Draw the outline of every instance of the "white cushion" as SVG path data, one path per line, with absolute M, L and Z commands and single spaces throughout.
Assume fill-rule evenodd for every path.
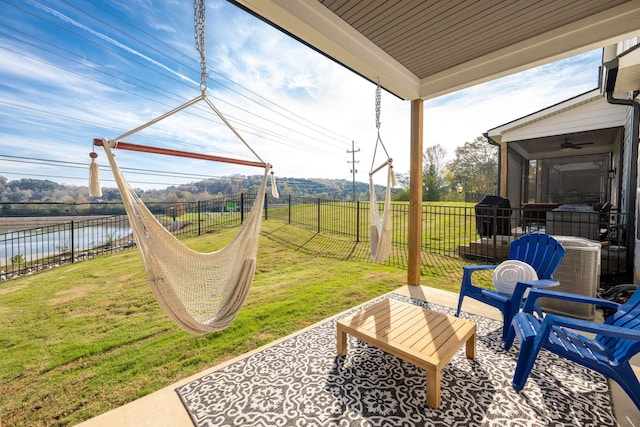
M 537 280 L 538 278 L 536 271 L 528 264 L 521 261 L 513 260 L 507 260 L 497 266 L 493 273 L 493 283 L 496 289 L 500 292 L 507 295 L 512 295 L 517 283 L 523 281 Z

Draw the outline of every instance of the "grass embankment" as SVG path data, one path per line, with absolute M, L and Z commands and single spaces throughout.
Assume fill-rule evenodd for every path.
M 58 268 L 40 274 L 0 283 L 0 419 L 3 426 L 70 425 L 95 416 L 171 384 L 178 380 L 229 359 L 392 290 L 406 283 L 406 270 L 368 262 L 319 257 L 312 251 L 305 251 L 302 244 L 287 245 L 276 238 L 283 224 L 265 222 L 258 257 L 258 270 L 245 306 L 230 327 L 223 331 L 202 336 L 189 335 L 170 322 L 157 305 L 146 281 L 138 251 L 132 250 Z M 238 230 L 231 230 L 187 240 L 188 246 L 200 251 L 212 251 L 224 245 Z M 441 275 L 441 284 L 430 278 L 430 285 L 458 284 L 459 280 Z M 342 248 L 354 252 L 350 243 L 345 243 Z

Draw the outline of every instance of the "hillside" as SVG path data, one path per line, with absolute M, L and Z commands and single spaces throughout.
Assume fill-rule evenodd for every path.
M 103 196 L 98 199 L 89 197 L 87 186 L 64 185 L 48 180 L 28 179 L 10 180 L 0 175 L 0 203 L 58 203 L 117 202 L 121 200 L 119 191 L 115 188 L 103 187 Z M 237 175 L 216 179 L 209 179 L 177 186 L 171 186 L 161 190 L 141 190 L 137 192 L 144 201 L 165 202 L 208 200 L 212 198 L 242 193 L 255 193 L 260 184 L 261 176 L 246 176 Z M 315 197 L 338 200 L 353 200 L 353 184 L 350 180 L 316 178 L 312 179 L 296 178 L 285 178 L 277 177 L 277 186 L 281 196 L 310 197 Z M 356 182 L 357 200 L 368 200 L 369 187 L 367 183 Z M 383 198 L 384 186 L 375 186 L 379 198 Z

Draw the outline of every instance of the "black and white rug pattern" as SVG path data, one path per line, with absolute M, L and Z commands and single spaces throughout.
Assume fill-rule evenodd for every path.
M 336 334 L 335 321 L 330 321 L 180 387 L 176 390 L 196 426 L 514 426 L 615 426 L 608 384 L 603 376 L 542 350 L 523 391 L 517 392 L 510 386 L 518 354 L 517 342 L 508 353 L 503 349 L 500 337 L 501 322 L 463 313 L 462 317 L 477 323 L 476 359 L 466 359 L 463 346 L 442 371 L 441 408 L 433 409 L 426 405 L 425 389 L 426 379 L 424 371 L 361 341 L 349 336 L 347 357 L 336 356 Z M 392 297 L 453 315 L 452 309 L 400 296 Z

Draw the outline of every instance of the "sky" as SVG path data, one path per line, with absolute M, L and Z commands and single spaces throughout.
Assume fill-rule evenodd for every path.
M 88 186 L 89 153 L 95 149 L 103 187 L 116 187 L 102 148 L 92 146 L 93 137 L 112 139 L 154 119 L 200 94 L 200 59 L 194 43 L 193 4 L 191 0 L 109 0 L 105 1 L 59 0 L 0 0 L 0 175 L 11 181 L 24 178 L 47 179 L 64 184 Z M 223 0 L 206 1 L 206 61 L 208 68 L 207 95 L 261 160 L 272 164 L 275 177 L 352 179 L 352 153 L 355 148 L 356 181 L 366 182 L 372 164 L 379 165 L 385 157 L 372 158 L 377 138 L 375 103 L 375 85 Z M 597 87 L 601 50 L 595 50 L 425 102 L 424 148 L 441 143 L 452 160 L 455 150 L 488 130 Z M 128 142 L 255 161 L 253 153 L 201 102 L 124 139 Z M 235 174 L 254 175 L 262 172 L 252 167 L 116 150 L 117 161 L 132 187 L 144 189 L 160 188 Z M 409 135 L 410 103 L 382 90 L 379 134 L 399 174 L 409 172 Z

